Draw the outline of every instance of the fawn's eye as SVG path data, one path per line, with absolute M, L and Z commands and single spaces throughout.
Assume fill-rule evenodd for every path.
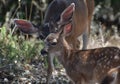
M 53 39 L 53 42 L 52 40 L 51 45 L 53 45 L 53 46 L 57 44 L 57 39 Z

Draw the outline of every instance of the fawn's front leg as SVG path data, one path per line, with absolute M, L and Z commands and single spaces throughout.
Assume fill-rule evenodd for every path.
M 54 56 L 50 56 L 50 55 L 49 53 L 47 59 L 48 63 L 47 74 L 47 82 L 45 83 L 49 84 L 50 82 L 51 77 L 52 73 L 54 70 L 54 66 L 53 62 Z

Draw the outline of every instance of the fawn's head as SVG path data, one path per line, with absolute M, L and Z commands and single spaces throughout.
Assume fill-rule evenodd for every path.
M 45 42 L 45 46 L 43 50 L 41 52 L 42 55 L 47 54 L 49 50 L 54 50 L 52 49 L 57 50 L 54 48 L 58 48 L 55 46 L 62 46 L 60 45 L 59 45 L 61 41 L 61 38 L 63 38 L 70 35 L 72 31 L 72 19 L 73 13 L 75 9 L 75 4 L 73 3 L 65 9 L 61 15 L 60 20 L 59 22 L 58 20 L 56 27 L 56 31 L 53 32 L 48 35 L 44 41 Z

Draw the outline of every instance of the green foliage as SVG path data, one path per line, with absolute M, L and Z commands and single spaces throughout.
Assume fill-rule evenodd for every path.
M 38 56 L 38 58 L 40 58 L 39 53 L 40 55 L 40 51 L 42 47 L 42 41 L 39 41 L 34 39 L 30 40 L 29 38 L 29 40 L 25 40 L 25 39 L 20 37 L 19 35 L 19 37 L 16 35 L 12 35 L 12 34 L 9 30 L 8 33 L 5 27 L 2 27 L 0 31 L 0 60 L 1 58 L 0 62 L 2 63 L 3 59 L 8 60 L 3 64 L 14 62 L 16 61 L 19 62 L 17 61 L 22 62 L 31 62 L 31 61 L 34 57 Z

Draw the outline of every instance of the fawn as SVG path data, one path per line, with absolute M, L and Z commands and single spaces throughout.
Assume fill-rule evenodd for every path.
M 58 59 L 65 69 L 67 74 L 70 78 L 75 84 L 111 84 L 111 83 L 115 84 L 119 84 L 120 82 L 120 49 L 116 47 L 107 47 L 92 49 L 80 50 L 72 48 L 66 39 L 67 38 L 70 36 L 74 29 L 73 29 L 74 27 L 67 28 L 66 26 L 68 26 L 72 24 L 71 17 L 66 20 L 63 19 L 61 14 L 61 19 L 57 28 L 56 32 L 53 32 L 48 35 L 45 40 L 44 39 L 45 45 L 43 51 L 49 54 L 49 56 L 57 56 Z M 115 75 L 115 72 L 119 73 Z M 113 76 L 114 75 L 116 76 Z

